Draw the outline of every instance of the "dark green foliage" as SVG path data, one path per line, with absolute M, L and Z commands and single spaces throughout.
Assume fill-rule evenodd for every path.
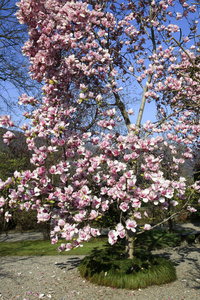
M 31 168 L 30 160 L 31 156 L 31 152 L 29 151 L 27 146 L 25 137 L 24 137 L 23 133 L 15 130 L 11 130 L 15 135 L 15 139 L 8 145 L 3 142 L 3 136 L 6 132 L 8 130 L 4 128 L 0 128 L 0 177 L 2 180 L 6 180 L 8 176 L 12 177 L 15 170 L 19 171 L 26 170 Z
M 148 251 L 155 249 L 157 249 L 167 247 L 173 247 L 178 245 L 179 243 L 180 245 L 180 237 L 175 233 L 177 232 L 172 233 L 168 233 L 168 231 L 167 230 L 153 229 L 154 230 L 147 231 L 137 236 L 136 243 L 135 241 L 136 247 L 140 247 Z
M 40 226 L 37 226 L 40 224 L 37 224 L 37 211 L 29 210 L 31 211 L 18 211 L 16 208 L 13 213 L 13 220 L 15 224 L 15 229 L 18 231 L 22 231 L 20 232 L 31 230 L 39 230 Z
M 50 239 L 48 235 L 50 231 L 48 227 L 50 223 L 46 222 L 42 223 L 37 223 L 37 211 L 33 210 L 25 211 L 19 211 L 19 210 L 15 208 L 13 209 L 12 210 L 12 218 L 7 223 L 4 219 L 4 215 L 0 214 L 0 232 L 6 232 L 10 230 L 15 230 L 16 232 L 37 231 L 41 231 L 43 234 L 45 240 L 49 240 Z
M 84 259 L 79 266 L 79 269 L 81 276 L 94 283 L 101 285 L 110 286 L 118 288 L 133 289 L 144 288 L 148 286 L 156 284 L 156 285 L 170 282 L 176 280 L 176 273 L 175 268 L 172 262 L 163 258 L 156 256 L 152 256 L 149 252 L 145 252 L 140 249 L 135 252 L 135 257 L 133 260 L 129 260 L 125 259 L 124 254 L 122 249 L 123 247 L 119 245 L 115 246 L 109 246 L 104 250 L 99 251 L 98 249 L 93 250 L 92 254 Z
M 0 178 L 2 181 L 6 181 L 8 177 L 13 177 L 14 171 L 22 171 L 27 169 L 31 169 L 30 159 L 31 155 L 26 144 L 26 140 L 22 132 L 16 131 L 12 131 L 15 135 L 15 139 L 8 145 L 3 142 L 3 134 L 8 130 L 4 128 L 0 128 Z M 4 219 L 4 214 L 0 214 L 0 231 L 7 231 L 18 227 L 18 229 L 22 231 L 31 229 L 35 229 L 35 224 L 37 224 L 37 220 L 35 216 L 36 212 L 19 212 L 16 207 L 10 208 L 7 203 L 4 209 L 9 211 L 13 216 L 13 218 L 7 222 Z M 0 197 L 2 196 L 7 199 L 9 192 L 9 188 L 15 188 L 14 184 L 8 188 L 6 188 L 2 191 L 0 191 Z
M 26 159 L 25 157 L 21 158 L 14 158 L 10 152 L 0 152 L 0 177 L 2 180 L 6 180 L 8 177 L 12 177 L 15 170 L 20 170 L 24 168 L 25 168 L 26 163 Z
M 117 225 L 120 217 L 120 210 L 113 206 L 111 206 L 107 212 L 100 218 L 95 221 L 93 221 L 91 222 L 91 226 L 101 228 L 112 228 Z

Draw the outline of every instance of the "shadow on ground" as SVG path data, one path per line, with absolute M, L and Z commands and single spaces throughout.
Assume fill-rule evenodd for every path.
M 66 263 L 56 263 L 56 266 L 58 266 L 58 268 L 63 269 L 72 270 L 78 267 L 78 266 L 82 260 L 83 259 L 81 259 L 78 257 L 69 257 L 71 258 L 67 259 Z
M 168 249 L 164 249 L 163 252 L 160 249 L 158 254 L 157 251 L 153 251 L 154 255 L 155 253 L 165 258 L 169 259 L 174 263 L 175 267 L 176 267 L 178 280 L 185 281 L 187 282 L 187 286 L 194 289 L 200 289 L 200 244 L 196 245 L 194 244 L 189 246 L 183 247 L 177 247 L 173 249 L 169 248 Z

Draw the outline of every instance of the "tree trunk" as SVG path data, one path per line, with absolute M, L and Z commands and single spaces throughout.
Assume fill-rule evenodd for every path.
M 173 233 L 174 231 L 173 223 L 172 219 L 169 219 L 168 222 L 168 229 L 169 233 Z
M 170 218 L 168 221 L 168 231 L 169 233 L 173 233 L 174 231 L 173 220 Z M 167 202 L 169 203 L 168 210 L 168 216 L 169 218 L 172 214 L 171 208 L 172 210 L 172 208 L 170 204 L 170 201 Z
M 126 259 L 133 259 L 134 257 L 134 248 L 135 236 L 135 232 L 134 234 L 131 230 L 127 230 L 126 233 L 126 242 L 125 255 Z
M 43 226 L 43 232 L 42 230 L 43 235 L 43 239 L 46 241 L 50 241 L 50 222 L 47 222 L 43 224 L 44 228 Z

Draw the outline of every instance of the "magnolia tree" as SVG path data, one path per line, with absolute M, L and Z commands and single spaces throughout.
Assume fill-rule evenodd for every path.
M 24 23 L 28 26 L 29 39 L 23 47 L 23 53 L 29 58 L 31 65 L 30 70 L 31 78 L 43 83 L 43 102 L 23 94 L 18 102 L 24 105 L 28 104 L 37 107 L 32 113 L 25 112 L 24 116 L 30 119 L 30 125 L 24 124 L 22 128 L 27 139 L 28 148 L 32 153 L 31 163 L 35 166 L 34 171 L 15 172 L 12 177 L 0 183 L 1 190 L 10 187 L 9 197 L 0 199 L 1 211 L 5 211 L 6 220 L 11 218 L 10 208 L 17 207 L 22 210 L 37 210 L 38 222 L 51 222 L 52 227 L 51 236 L 53 244 L 57 243 L 60 236 L 66 240 L 58 249 L 67 251 L 100 234 L 98 229 L 91 225 L 113 207 L 119 211 L 119 220 L 117 225 L 108 232 L 109 243 L 113 245 L 120 238 L 126 238 L 126 258 L 134 258 L 134 237 L 138 232 L 137 220 L 145 217 L 146 223 L 142 229 L 147 230 L 151 229 L 148 213 L 143 207 L 157 206 L 162 210 L 178 205 L 180 199 L 189 211 L 195 211 L 190 202 L 193 193 L 200 192 L 200 183 L 196 182 L 190 187 L 191 193 L 186 197 L 186 179 L 179 176 L 179 170 L 187 159 L 192 159 L 192 144 L 198 142 L 200 131 L 200 126 L 198 117 L 200 88 L 200 61 L 198 57 L 196 42 L 198 32 L 197 7 L 187 1 L 114 1 L 20 0 L 17 16 L 20 23 Z M 128 83 L 132 87 L 138 87 L 141 103 L 136 124 L 131 124 L 132 107 L 126 107 L 123 98 L 123 86 Z M 158 122 L 148 121 L 141 126 L 145 103 L 156 102 Z M 169 169 L 173 176 L 168 178 L 163 170 L 166 161 L 164 155 L 166 149 L 173 159 Z M 120 117 L 127 129 L 127 134 L 121 135 L 116 130 Z M 14 125 L 8 116 L 1 116 L 1 125 L 8 127 Z M 3 137 L 7 144 L 14 136 L 9 130 Z M 41 137 L 40 146 L 35 141 Z M 177 147 L 183 149 L 182 153 L 178 153 Z

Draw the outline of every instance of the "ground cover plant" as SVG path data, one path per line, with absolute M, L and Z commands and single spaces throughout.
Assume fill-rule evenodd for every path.
M 155 0 L 98 1 L 22 0 L 18 4 L 19 10 L 16 15 L 20 23 L 27 26 L 29 39 L 23 47 L 23 52 L 30 60 L 30 78 L 42 83 L 42 100 L 23 94 L 19 99 L 19 104 L 27 106 L 24 116 L 31 121 L 21 127 L 25 134 L 28 147 L 32 154 L 30 161 L 33 165 L 33 170 L 16 171 L 6 180 L 0 180 L 2 195 L 0 199 L 1 212 L 8 223 L 11 218 L 13 208 L 27 211 L 31 209 L 36 210 L 38 223 L 47 222 L 51 224 L 51 244 L 57 244 L 60 238 L 66 240 L 59 247 L 60 251 L 68 251 L 74 248 L 80 247 L 82 243 L 100 234 L 97 223 L 107 213 L 112 213 L 117 218 L 111 227 L 107 237 L 111 246 L 121 239 L 125 240 L 125 255 L 127 259 L 134 259 L 135 240 L 138 233 L 138 220 L 145 219 L 142 231 L 153 229 L 148 211 L 155 207 L 166 214 L 160 224 L 169 221 L 177 214 L 185 209 L 192 213 L 196 210 L 192 205 L 193 195 L 200 192 L 200 181 L 189 183 L 187 176 L 187 167 L 193 156 L 193 146 L 199 143 L 200 125 L 199 121 L 200 65 L 198 43 L 198 6 L 189 1 Z M 146 107 L 155 102 L 156 116 L 149 115 L 149 119 L 142 126 L 142 117 Z M 132 122 L 134 99 L 140 99 L 140 106 L 136 121 Z M 9 116 L 2 116 L 0 122 L 3 127 L 10 127 L 14 125 Z M 4 142 L 9 143 L 14 137 L 14 133 L 9 131 L 4 134 Z M 173 208 L 178 206 L 178 212 Z
M 154 256 L 147 252 L 141 249 L 136 249 L 134 259 L 130 259 L 128 260 L 125 258 L 124 247 L 115 246 L 115 247 L 108 246 L 108 247 L 100 251 L 94 248 L 93 252 L 80 263 L 79 267 L 80 275 L 92 282 L 100 285 L 111 286 L 117 288 L 134 289 L 145 288 L 151 285 L 158 285 L 174 281 L 176 278 L 176 271 L 172 262 L 164 258 Z

